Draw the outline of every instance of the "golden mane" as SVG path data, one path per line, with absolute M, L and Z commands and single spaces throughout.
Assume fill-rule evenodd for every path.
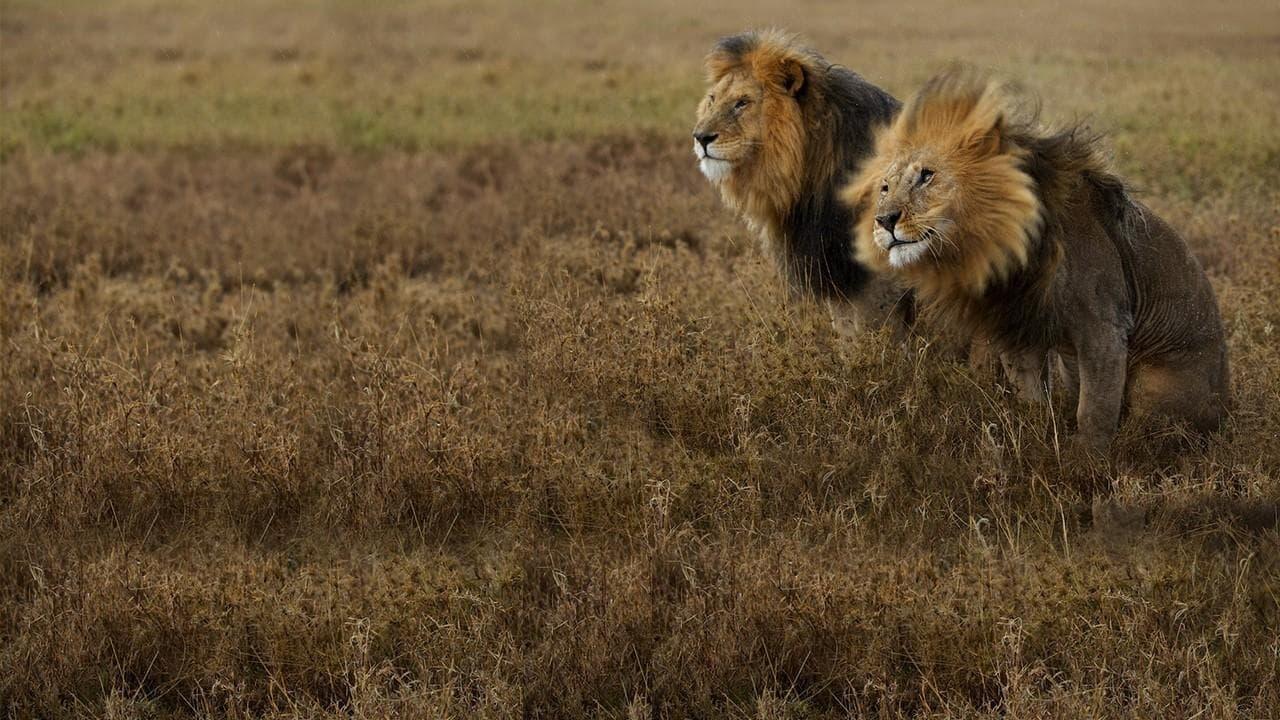
M 730 87 L 735 97 L 750 97 L 759 104 L 750 114 L 750 148 L 733 162 L 732 170 L 714 180 L 726 205 L 738 212 L 758 234 L 793 291 L 806 296 L 841 301 L 870 298 L 863 292 L 874 279 L 853 257 L 851 228 L 852 213 L 837 197 L 841 184 L 871 154 L 874 130 L 890 122 L 900 106 L 893 97 L 846 68 L 829 63 L 819 53 L 800 44 L 793 35 L 777 30 L 748 32 L 720 39 L 705 60 L 709 87 Z M 731 106 L 725 104 L 726 90 L 717 106 L 710 95 L 700 104 L 695 132 L 718 133 L 730 127 L 727 139 L 740 132 Z
M 1030 130 L 1012 117 L 1017 108 L 1010 103 L 1003 86 L 966 71 L 952 71 L 932 79 L 917 95 L 893 123 L 878 135 L 875 157 L 844 192 L 845 202 L 870 204 L 888 168 L 920 150 L 930 150 L 959 186 L 959 197 L 952 200 L 947 246 L 937 262 L 922 262 L 901 270 L 927 299 L 934 300 L 958 293 L 978 296 L 990 285 L 1027 266 L 1043 220 L 1043 206 L 1034 180 L 1024 167 L 1029 149 L 1009 140 Z M 856 230 L 858 258 L 874 269 L 889 271 L 888 254 L 873 241 L 874 212 L 864 213 Z
M 1012 357 L 1044 387 L 1046 354 L 1057 351 L 1066 389 L 1076 407 L 1079 442 L 1088 449 L 1105 449 L 1125 408 L 1183 419 L 1205 432 L 1219 427 L 1230 406 L 1229 375 L 1225 339 L 1211 284 L 1181 236 L 1131 196 L 1100 154 L 1098 137 L 1078 126 L 1055 132 L 1044 129 L 1005 87 L 959 67 L 930 80 L 878 141 L 877 154 L 841 197 L 861 209 L 856 242 L 863 261 L 901 277 L 955 329 L 991 341 L 1005 359 Z
M 810 84 L 806 92 L 821 91 L 815 84 L 828 65 L 820 56 L 797 43 L 796 36 L 777 30 L 767 30 L 727 38 L 715 47 L 706 60 L 708 82 L 714 84 L 728 74 L 745 70 L 762 88 L 764 95 L 766 126 L 760 157 L 745 172 L 735 173 L 724 185 L 725 198 L 755 223 L 774 229 L 779 226 L 806 184 L 814 186 L 830 181 L 834 173 L 831 153 L 825 153 L 826 161 L 815 165 L 806 162 L 806 146 L 811 142 L 821 142 L 826 139 L 819 134 L 811 137 L 806 131 L 807 123 L 801 106 L 793 102 L 788 89 L 798 82 Z

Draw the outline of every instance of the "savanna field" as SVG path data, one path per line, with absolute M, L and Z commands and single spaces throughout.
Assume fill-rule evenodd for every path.
M 0 714 L 14 718 L 1280 718 L 1280 6 L 1272 0 L 1139 2 L 703 2 L 202 2 L 0 0 Z M 998 70 L 1040 93 L 1048 120 L 1086 119 L 1109 135 L 1118 168 L 1186 238 L 1215 285 L 1229 339 L 1235 412 L 1226 430 L 1198 446 L 1165 429 L 1126 424 L 1107 463 L 1067 463 L 1068 408 L 1024 406 L 994 378 L 920 338 L 903 347 L 886 337 L 840 338 L 821 309 L 789 297 L 752 237 L 696 170 L 689 137 L 707 49 L 721 34 L 780 25 L 902 99 L 953 58 Z

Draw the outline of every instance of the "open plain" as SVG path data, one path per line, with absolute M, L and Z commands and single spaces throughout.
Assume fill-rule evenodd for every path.
M 425 3 L 0 0 L 0 713 L 12 717 L 424 718 L 1269 718 L 1280 712 L 1280 8 L 1273 0 L 1092 2 L 676 2 L 437 0 Z M 702 87 L 701 58 L 719 35 L 780 25 L 902 98 L 953 58 L 1005 73 L 1041 94 L 1047 119 L 1085 119 L 1108 134 L 1119 169 L 1188 240 L 1217 290 L 1231 351 L 1235 413 L 1226 431 L 1189 450 L 1176 433 L 1128 424 L 1109 462 L 1084 470 L 1064 462 L 1066 408 L 1024 407 L 997 382 L 920 339 L 903 350 L 885 337 L 838 338 L 820 308 L 788 298 L 754 240 L 695 169 L 688 132 Z

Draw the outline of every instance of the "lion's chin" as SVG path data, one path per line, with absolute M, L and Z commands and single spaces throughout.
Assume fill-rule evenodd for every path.
M 889 265 L 894 268 L 902 268 L 911 265 L 928 253 L 927 241 L 916 241 L 908 243 L 900 243 L 888 249 Z
M 732 163 L 719 159 L 707 157 L 702 157 L 699 162 L 699 167 L 701 171 L 707 179 L 714 183 L 719 183 L 724 181 L 729 175 L 733 167 Z

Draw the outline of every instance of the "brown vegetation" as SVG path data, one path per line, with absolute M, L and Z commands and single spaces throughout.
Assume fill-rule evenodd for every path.
M 1275 353 L 1279 285 L 1276 138 L 1256 131 L 1279 104 L 1272 89 L 1209 124 L 1200 113 L 1265 74 L 1267 46 L 1170 59 L 1208 100 L 1147 89 L 1105 100 L 1124 162 L 1206 265 L 1222 304 L 1234 371 L 1235 417 L 1206 447 L 1158 459 L 1177 440 L 1135 425 L 1122 429 L 1115 463 L 1086 473 L 1062 469 L 1062 414 L 1021 406 L 990 381 L 921 344 L 904 351 L 879 336 L 853 346 L 835 335 L 824 312 L 788 300 L 748 232 L 726 213 L 692 161 L 687 136 L 711 28 L 671 31 L 671 49 L 688 52 L 685 120 L 654 134 L 660 114 L 607 134 L 570 126 L 540 140 L 538 127 L 476 141 L 462 135 L 414 152 L 271 128 L 258 139 L 173 134 L 153 147 L 90 133 L 66 148 L 31 130 L 40 100 L 27 74 L 58 27 L 101 15 L 148 27 L 130 0 L 114 11 L 74 7 L 54 23 L 39 6 L 0 6 L 7 136 L 0 190 L 0 713 L 16 717 L 1099 717 L 1268 717 L 1280 706 L 1280 533 L 1280 364 Z M 216 77 L 220 48 L 158 33 L 154 45 L 126 33 L 99 53 L 124 69 L 206 62 Z M 300 38 L 294 52 L 261 52 L 264 69 L 329 57 Z M 1062 74 L 1061 96 L 1094 86 L 1069 60 L 1033 71 Z M 1138 97 L 1170 110 L 1159 135 L 1125 104 Z M 448 54 L 445 75 L 496 61 L 485 52 Z M 399 39 L 399 8 L 364 29 Z M 829 48 L 820 29 L 814 44 L 853 64 L 855 47 Z M 621 55 L 630 69 L 652 59 L 635 45 Z M 359 68 L 395 62 L 335 54 Z M 1156 82 L 1151 64 L 1117 71 Z M 562 64 L 567 45 L 535 43 Z M 979 44 L 962 32 L 947 53 Z M 1235 71 L 1212 84 L 1214 61 Z M 520 10 L 496 9 L 499 30 Z M 439 47 L 478 42 L 459 32 Z M 1157 32 L 1137 45 L 1165 47 Z

